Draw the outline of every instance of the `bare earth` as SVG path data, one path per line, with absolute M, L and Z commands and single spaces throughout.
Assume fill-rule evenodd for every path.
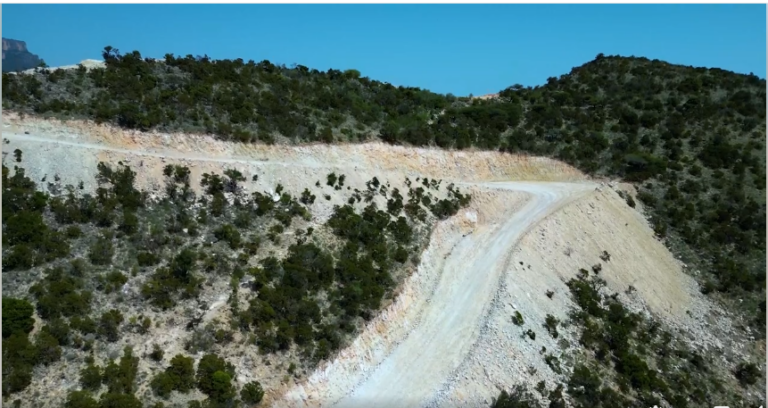
M 271 146 L 225 143 L 201 136 L 126 132 L 118 129 L 79 122 L 62 123 L 3 114 L 4 156 L 17 147 L 24 151 L 24 166 L 34 181 L 57 173 L 66 185 L 83 181 L 87 190 L 93 190 L 97 161 L 127 162 L 137 171 L 139 188 L 161 187 L 162 167 L 169 162 L 189 165 L 196 180 L 204 172 L 223 171 L 223 164 L 236 167 L 248 177 L 259 174 L 258 190 L 270 190 L 280 183 L 293 192 L 311 186 L 336 169 L 346 173 L 350 185 L 360 185 L 374 176 L 401 187 L 404 177 L 437 177 L 473 194 L 471 206 L 436 226 L 418 267 L 398 290 L 398 295 L 351 345 L 299 382 L 269 382 L 266 403 L 276 407 L 323 407 L 486 406 L 499 391 L 518 383 L 552 382 L 558 377 L 545 364 L 539 351 L 543 345 L 554 354 L 575 344 L 573 333 L 564 328 L 557 343 L 541 326 L 547 313 L 564 320 L 572 305 L 565 282 L 582 269 L 601 262 L 608 286 L 633 308 L 654 314 L 672 325 L 697 333 L 694 343 L 703 348 L 722 346 L 707 327 L 704 317 L 712 314 L 712 308 L 676 259 L 655 238 L 640 211 L 627 206 L 612 187 L 588 178 L 571 167 L 553 160 L 490 152 L 457 152 L 389 146 L 377 143 L 351 145 Z M 319 224 L 347 197 L 338 193 L 330 201 L 318 200 L 311 209 Z M 266 371 L 238 366 L 238 381 L 262 380 Z M 527 322 L 523 328 L 514 326 L 509 318 L 517 309 Z M 529 327 L 538 333 L 535 343 L 521 337 L 521 333 Z M 716 324 L 728 327 L 730 320 L 721 314 Z M 608 250 L 612 260 L 603 263 L 598 256 Z M 624 294 L 630 284 L 637 289 L 632 295 Z M 227 299 L 213 297 L 214 307 Z M 556 292 L 551 300 L 545 294 L 548 289 Z

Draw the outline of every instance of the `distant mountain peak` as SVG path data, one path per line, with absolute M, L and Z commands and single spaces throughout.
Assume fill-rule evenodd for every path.
M 27 48 L 26 42 L 18 40 L 6 38 L 2 38 L 2 72 L 14 72 L 28 69 L 36 67 L 42 62 L 38 55 L 30 53 Z

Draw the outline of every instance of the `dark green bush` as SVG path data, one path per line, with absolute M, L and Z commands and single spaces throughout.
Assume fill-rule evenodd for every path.
M 100 337 L 109 342 L 116 342 L 119 338 L 119 327 L 124 319 L 122 313 L 116 309 L 112 309 L 103 313 L 99 321 L 97 331 Z
M 102 370 L 100 366 L 91 363 L 86 365 L 87 366 L 80 371 L 80 385 L 85 389 L 93 392 L 97 392 L 101 388 L 102 382 Z
M 493 408 L 541 408 L 541 406 L 536 398 L 523 386 L 516 386 L 509 392 L 503 390 L 498 397 L 493 399 L 491 406 Z
M 198 364 L 196 376 L 195 378 L 198 389 L 213 399 L 219 400 L 219 398 L 230 397 L 231 386 L 230 382 L 235 372 L 234 366 L 214 354 L 205 354 Z M 226 375 L 226 378 L 221 375 L 222 374 Z
M 241 399 L 244 403 L 254 405 L 260 403 L 264 396 L 264 392 L 260 383 L 258 382 L 250 382 L 244 385 L 240 393 Z
M 738 379 L 742 386 L 753 385 L 760 379 L 761 373 L 758 367 L 753 363 L 740 363 L 734 372 L 735 377 Z
M 88 391 L 85 390 L 81 391 L 71 391 L 68 393 L 66 402 L 64 404 L 64 408 L 100 408 L 99 404 L 91 395 Z
M 7 338 L 15 333 L 19 333 L 25 335 L 32 331 L 34 324 L 34 320 L 32 316 L 34 312 L 34 307 L 27 301 L 23 299 L 17 299 L 3 296 L 2 301 L 2 328 L 3 338 Z

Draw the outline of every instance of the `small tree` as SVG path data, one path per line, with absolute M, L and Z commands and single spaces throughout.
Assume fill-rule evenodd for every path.
M 336 176 L 335 172 L 333 172 L 327 175 L 327 185 L 333 187 L 336 183 L 338 179 L 337 174 Z
M 134 356 L 132 348 L 126 345 L 123 355 L 120 360 L 119 364 L 112 361 L 105 367 L 103 374 L 102 381 L 108 388 L 108 393 L 115 394 L 132 394 L 135 390 L 135 384 L 138 371 L 139 358 Z
M 211 396 L 214 393 L 223 391 L 220 388 L 223 377 L 219 376 L 215 385 L 214 382 L 214 374 L 220 371 L 229 374 L 229 378 L 234 375 L 234 366 L 214 354 L 206 354 L 200 361 L 198 364 L 196 379 L 198 389 L 207 395 Z
M 178 354 L 170 361 L 171 365 L 165 370 L 170 376 L 173 382 L 173 388 L 180 392 L 185 393 L 191 390 L 195 381 L 195 377 L 194 362 L 192 358 Z
M 210 387 L 208 395 L 211 400 L 218 402 L 225 402 L 233 399 L 236 394 L 231 382 L 231 375 L 223 371 L 216 371 L 210 378 Z
M 32 316 L 35 308 L 27 301 L 23 299 L 19 299 L 4 297 L 2 299 L 2 337 L 7 338 L 14 333 L 18 333 L 27 334 L 32 331 L 34 324 L 34 320 Z
M 122 313 L 115 309 L 113 309 L 103 313 L 99 321 L 98 332 L 100 336 L 101 336 L 109 342 L 116 342 L 119 338 L 119 326 L 124 320 Z
M 241 399 L 244 403 L 251 404 L 258 404 L 263 399 L 264 393 L 262 386 L 259 382 L 248 382 L 242 389 L 240 393 Z
M 557 330 L 557 325 L 560 323 L 559 320 L 549 313 L 546 317 L 544 326 L 553 338 L 557 338 L 559 334 Z
M 83 389 L 95 392 L 99 390 L 101 386 L 102 380 L 102 369 L 97 365 L 90 363 L 85 368 L 80 371 L 80 383 Z
M 228 169 L 224 171 L 225 176 L 228 178 L 225 184 L 226 191 L 230 192 L 235 193 L 239 192 L 239 182 L 243 182 L 247 180 L 242 174 L 242 173 L 235 169 Z
M 50 334 L 46 331 L 41 331 L 36 335 L 35 347 L 37 350 L 37 362 L 46 365 L 48 365 L 57 361 L 61 358 L 62 351 L 57 340 Z

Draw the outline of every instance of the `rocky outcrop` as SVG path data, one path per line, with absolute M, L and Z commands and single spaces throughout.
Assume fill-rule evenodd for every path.
M 33 68 L 38 66 L 42 60 L 36 55 L 29 52 L 24 41 L 2 38 L 2 72 L 14 72 Z
M 17 40 L 2 38 L 2 42 L 3 58 L 5 58 L 5 51 L 10 50 L 20 51 L 24 52 L 28 52 L 25 42 Z

